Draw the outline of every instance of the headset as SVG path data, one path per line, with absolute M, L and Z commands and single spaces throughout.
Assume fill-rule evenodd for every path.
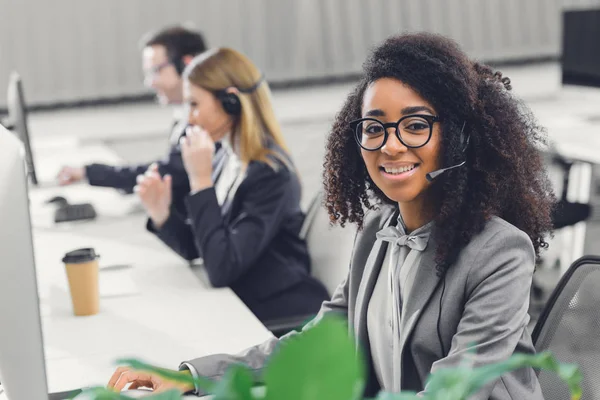
M 462 126 L 460 134 L 460 140 L 462 148 L 462 153 L 465 154 L 465 159 L 461 163 L 444 168 L 439 169 L 426 174 L 426 178 L 430 183 L 440 175 L 447 171 L 463 166 L 466 162 L 466 154 L 470 140 L 470 135 L 464 135 L 464 129 L 466 124 L 466 120 Z
M 261 76 L 255 84 L 248 88 L 241 88 L 233 86 L 223 89 L 213 91 L 216 98 L 220 101 L 225 112 L 230 115 L 235 116 L 239 116 L 241 113 L 241 102 L 237 94 L 237 93 L 227 91 L 232 88 L 236 88 L 238 92 L 248 94 L 253 92 L 257 90 L 265 79 L 263 74 Z

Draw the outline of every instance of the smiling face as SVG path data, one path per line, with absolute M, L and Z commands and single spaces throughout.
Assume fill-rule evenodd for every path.
M 440 168 L 440 149 L 441 145 L 440 124 L 436 121 L 432 126 L 432 132 L 430 140 L 423 146 L 419 148 L 408 148 L 398 139 L 393 127 L 387 128 L 388 137 L 383 147 L 375 151 L 360 150 L 369 175 L 378 188 L 390 199 L 401 204 L 411 204 L 422 208 L 430 185 L 426 178 L 426 174 Z M 385 124 L 390 123 L 395 123 L 407 115 L 423 115 L 438 116 L 436 109 L 412 89 L 400 81 L 392 78 L 381 78 L 370 84 L 364 93 L 362 105 L 362 118 L 375 118 Z M 411 139 L 407 136 L 412 132 L 422 134 L 423 128 L 422 119 L 406 118 L 401 125 L 401 135 L 407 144 Z

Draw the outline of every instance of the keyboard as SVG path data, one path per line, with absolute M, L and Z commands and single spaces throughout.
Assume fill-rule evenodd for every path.
M 92 204 L 86 203 L 80 204 L 65 204 L 61 206 L 55 211 L 54 220 L 57 223 L 66 222 L 95 219 L 97 215 L 96 211 Z

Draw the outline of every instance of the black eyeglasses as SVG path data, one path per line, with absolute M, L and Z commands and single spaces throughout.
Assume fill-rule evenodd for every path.
M 440 117 L 426 114 L 414 114 L 403 117 L 395 123 L 384 123 L 374 118 L 364 118 L 350 122 L 350 126 L 354 133 L 357 143 L 364 149 L 370 151 L 375 151 L 381 149 L 387 141 L 389 128 L 395 128 L 396 136 L 403 145 L 409 148 L 417 148 L 425 146 L 431 138 L 434 123 L 439 122 Z

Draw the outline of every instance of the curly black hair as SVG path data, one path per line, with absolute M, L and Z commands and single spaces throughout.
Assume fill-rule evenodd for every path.
M 470 60 L 454 41 L 436 34 L 419 33 L 393 36 L 374 50 L 363 66 L 363 77 L 338 113 L 328 138 L 324 166 L 325 205 L 332 221 L 343 225 L 347 222 L 357 223 L 361 228 L 366 209 L 372 209 L 381 203 L 395 204 L 371 181 L 348 122 L 360 118 L 363 95 L 368 85 L 381 78 L 394 78 L 406 84 L 436 108 L 441 120 L 441 166 L 455 165 L 466 159 L 466 165 L 436 179 L 430 189 L 436 203 L 435 236 L 438 246 L 436 256 L 438 274 L 443 274 L 456 260 L 460 252 L 494 215 L 502 218 L 528 234 L 538 255 L 541 248 L 548 247 L 543 237 L 552 230 L 551 213 L 556 201 L 538 146 L 545 143 L 545 129 L 539 125 L 529 109 L 509 92 L 511 88 L 510 79 L 482 64 Z M 470 138 L 465 152 L 460 133 L 464 123 L 464 133 Z

